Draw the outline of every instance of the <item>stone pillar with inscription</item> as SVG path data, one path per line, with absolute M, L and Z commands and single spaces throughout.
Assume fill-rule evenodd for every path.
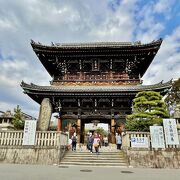
M 41 103 L 39 115 L 38 121 L 37 130 L 43 131 L 47 131 L 49 127 L 52 113 L 52 106 L 49 98 L 44 98 Z
M 115 138 L 115 127 L 113 127 L 115 124 L 115 120 L 113 119 L 111 119 L 111 141 L 114 145 L 116 143 Z

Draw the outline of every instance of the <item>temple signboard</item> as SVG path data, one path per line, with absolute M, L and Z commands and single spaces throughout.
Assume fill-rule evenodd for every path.
M 174 119 L 163 119 L 163 121 L 165 136 L 166 144 L 169 145 L 179 145 L 179 142 L 177 129 L 176 120 Z
M 152 148 L 158 149 L 159 148 L 163 148 L 164 150 L 165 146 L 164 137 L 163 127 L 161 126 L 150 126 L 150 128 L 151 142 Z
M 23 144 L 24 145 L 35 145 L 35 139 L 36 129 L 36 125 L 37 121 L 33 120 L 26 120 L 25 122 L 24 129 Z
M 148 137 L 131 137 L 131 147 L 136 148 L 149 148 L 149 146 Z

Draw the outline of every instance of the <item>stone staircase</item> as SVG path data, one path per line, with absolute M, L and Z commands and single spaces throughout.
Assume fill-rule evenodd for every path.
M 91 153 L 87 150 L 81 147 L 82 148 L 78 148 L 76 152 L 68 151 L 65 155 L 60 164 L 60 166 L 96 166 L 107 167 L 128 167 L 128 163 L 123 152 L 118 150 L 118 151 L 113 147 L 101 147 L 99 153 L 100 154 L 92 153 Z

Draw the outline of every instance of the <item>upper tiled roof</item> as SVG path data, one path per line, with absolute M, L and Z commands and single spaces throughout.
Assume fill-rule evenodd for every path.
M 158 45 L 162 43 L 162 39 L 158 39 L 160 40 L 153 41 L 149 43 L 143 44 L 139 41 L 135 42 L 98 42 L 80 43 L 51 43 L 51 46 L 47 45 L 44 45 L 39 42 L 34 42 L 36 41 L 31 40 L 31 44 L 33 48 L 46 48 L 61 49 L 66 48 L 64 49 L 79 48 L 98 48 L 104 47 L 109 48 L 107 47 L 112 48 L 129 47 L 142 47 L 152 45 Z

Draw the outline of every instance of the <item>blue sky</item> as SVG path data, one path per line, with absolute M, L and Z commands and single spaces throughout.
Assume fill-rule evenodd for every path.
M 0 0 L 0 90 L 0 110 L 13 109 L 18 103 L 23 111 L 37 117 L 40 106 L 24 94 L 19 84 L 23 80 L 28 83 L 33 83 L 41 85 L 49 85 L 50 77 L 35 55 L 30 45 L 30 39 L 49 45 L 53 42 L 88 42 L 111 41 L 140 41 L 144 44 L 163 37 L 163 43 L 153 62 L 143 77 L 144 84 L 151 84 L 159 82 L 162 80 L 167 81 L 173 78 L 175 79 L 180 77 L 180 1 L 178 0 L 89 0 L 9 0 Z

